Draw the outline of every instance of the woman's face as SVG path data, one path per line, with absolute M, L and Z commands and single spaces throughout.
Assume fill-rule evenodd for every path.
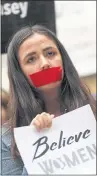
M 24 41 L 21 45 L 19 49 L 19 61 L 21 68 L 25 75 L 28 79 L 31 84 L 31 80 L 29 79 L 29 75 L 30 75 L 37 72 L 41 71 L 45 69 L 54 67 L 58 67 L 58 66 L 62 68 L 62 72 L 63 72 L 63 68 L 62 59 L 59 51 L 55 43 L 48 37 L 47 36 L 36 33 L 35 34 Z M 55 87 L 60 85 L 61 83 L 61 81 L 56 81 L 58 82 L 53 83 L 43 86 L 41 86 L 41 89 Z M 63 73 L 62 74 L 63 76 Z

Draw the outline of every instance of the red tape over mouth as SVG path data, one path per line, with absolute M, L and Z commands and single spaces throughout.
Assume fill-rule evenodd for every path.
M 62 71 L 61 67 L 55 67 L 46 69 L 43 70 L 30 75 L 29 76 L 33 84 L 37 87 L 43 86 L 54 82 L 60 81 L 62 78 Z

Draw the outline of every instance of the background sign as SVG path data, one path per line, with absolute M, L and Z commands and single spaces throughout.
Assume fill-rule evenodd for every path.
M 38 23 L 36 24 L 41 24 L 46 26 L 50 29 L 55 32 L 55 19 L 54 4 L 53 0 L 51 1 L 40 1 L 22 0 L 10 0 L 12 1 L 3 0 L 1 3 L 1 36 L 2 36 L 1 40 L 2 46 L 1 44 L 1 49 L 2 53 L 6 53 L 6 50 L 7 44 L 10 38 L 19 28 L 29 24 L 32 25 Z
M 25 166 L 29 174 L 33 175 L 34 174 L 51 174 L 77 174 L 96 174 L 96 122 L 92 111 L 89 105 L 86 105 L 59 117 L 53 119 L 53 123 L 51 128 L 49 129 L 42 130 L 41 132 L 36 131 L 35 127 L 30 126 L 17 128 L 14 129 L 15 138 L 17 145 L 18 148 L 22 157 Z

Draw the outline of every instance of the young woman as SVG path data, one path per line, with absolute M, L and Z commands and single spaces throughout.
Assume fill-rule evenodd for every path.
M 26 27 L 20 30 L 15 34 L 10 43 L 8 49 L 8 73 L 10 85 L 10 94 L 9 111 L 9 115 L 12 120 L 11 126 L 12 128 L 17 127 L 31 125 L 33 124 L 38 130 L 48 127 L 49 129 L 52 124 L 52 119 L 58 116 L 71 111 L 87 104 L 90 104 L 92 109 L 95 115 L 95 102 L 90 93 L 80 79 L 78 74 L 70 59 L 70 58 L 63 46 L 54 34 L 54 33 L 42 26 L 36 25 L 32 27 Z M 16 150 L 15 145 L 12 145 L 12 149 L 14 149 L 14 154 Z

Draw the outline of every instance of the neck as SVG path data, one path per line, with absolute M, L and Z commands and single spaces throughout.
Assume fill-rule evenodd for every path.
M 62 115 L 61 114 L 60 109 L 60 93 L 59 89 L 54 90 L 56 89 L 48 91 L 47 92 L 43 92 L 42 94 L 45 104 L 46 109 L 48 113 L 53 114 L 56 116 Z

